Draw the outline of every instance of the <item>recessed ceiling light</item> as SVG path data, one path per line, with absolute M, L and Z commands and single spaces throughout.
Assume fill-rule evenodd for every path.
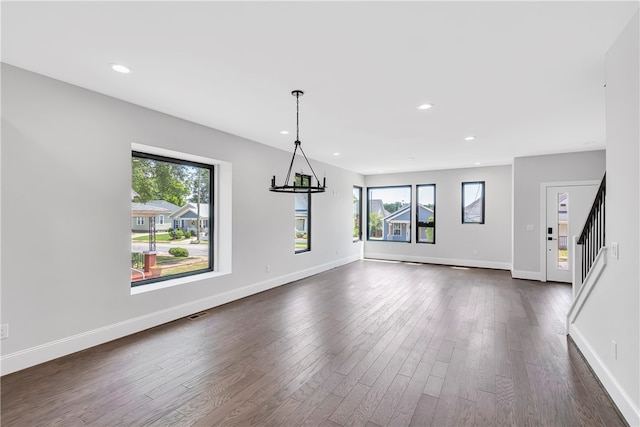
M 411 160 L 415 160 L 415 157 L 410 157 L 407 159 Z
M 477 163 L 473 163 L 477 166 L 481 165 L 481 163 L 479 162 L 475 162 Z
M 131 72 L 131 70 L 130 68 L 120 64 L 117 64 L 113 63 L 115 64 L 111 64 L 111 68 L 115 71 L 120 73 L 127 74 Z
M 423 104 L 417 107 L 420 110 L 426 110 L 431 108 L 434 106 L 431 104 L 426 103 L 428 104 Z
M 279 133 L 283 135 L 288 135 L 289 133 L 289 131 L 285 130 L 283 130 Z
M 476 139 L 476 137 L 474 136 L 468 136 L 463 139 L 466 141 L 471 141 Z
M 335 152 L 334 151 L 333 156 L 338 156 L 341 154 L 339 152 Z

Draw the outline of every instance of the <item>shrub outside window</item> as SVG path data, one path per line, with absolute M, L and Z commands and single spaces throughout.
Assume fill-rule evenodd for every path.
M 435 184 L 430 184 L 426 185 L 417 185 L 417 205 L 416 216 L 417 232 L 416 241 L 419 243 L 428 243 L 435 244 Z
M 485 199 L 484 195 L 485 191 L 485 181 L 479 181 L 475 182 L 462 182 L 462 224 L 484 224 L 485 220 Z
M 395 186 L 393 187 L 372 187 L 368 188 L 367 198 L 368 214 L 368 232 L 367 236 L 368 240 L 407 242 L 411 242 L 411 186 Z
M 212 197 L 213 181 L 213 166 L 211 165 L 133 151 L 132 156 L 132 197 L 131 286 L 137 286 L 159 281 L 196 274 L 213 270 L 213 248 L 211 230 L 213 207 Z

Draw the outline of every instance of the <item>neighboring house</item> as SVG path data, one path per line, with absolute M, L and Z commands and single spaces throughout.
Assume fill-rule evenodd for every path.
M 160 230 L 159 229 L 158 217 L 167 218 L 170 212 L 170 211 L 164 208 L 147 204 L 132 202 L 132 206 L 131 210 L 132 214 L 132 231 L 137 232 L 149 232 L 149 218 L 153 217 L 156 218 L 156 231 Z
M 389 214 L 383 219 L 383 231 L 382 235 L 384 240 L 399 241 L 411 241 L 411 216 L 412 214 L 411 205 L 406 205 L 397 211 Z M 418 217 L 420 222 L 428 222 L 429 218 L 434 216 L 434 211 L 423 205 L 418 205 Z
M 155 200 L 144 203 L 132 203 L 132 220 L 131 229 L 135 232 L 145 232 L 149 230 L 149 217 L 154 215 L 155 219 L 156 230 L 159 232 L 166 232 L 171 226 L 170 214 L 179 209 L 179 207 L 169 202 L 162 200 Z M 139 213 L 144 211 L 144 215 Z M 132 191 L 132 197 L 134 192 Z M 134 210 L 134 205 L 136 206 Z M 136 210 L 138 214 L 135 213 Z
M 434 223 L 435 219 L 434 211 L 426 206 L 419 203 L 418 208 L 418 222 L 417 226 L 420 234 L 417 241 L 424 242 L 434 243 L 434 228 L 429 229 L 429 227 L 423 226 L 428 223 Z
M 464 216 L 465 222 L 470 223 L 478 223 L 482 222 L 483 197 L 480 197 L 468 205 L 464 209 Z
M 295 229 L 296 233 L 307 233 L 308 229 L 308 198 L 307 193 L 295 194 Z
M 173 229 L 179 229 L 185 231 L 197 232 L 198 204 L 190 202 L 176 210 L 171 215 L 171 223 Z M 200 219 L 200 231 L 206 235 L 208 235 L 209 227 L 209 205 L 201 203 L 199 215 Z
M 391 213 L 387 211 L 384 207 L 383 201 L 380 199 L 373 199 L 369 201 L 369 208 L 368 217 L 370 218 L 372 213 L 378 214 L 381 219 L 386 217 L 390 215 Z M 381 229 L 374 230 L 370 230 L 369 239 L 383 239 L 384 237 L 383 231 L 384 225 Z M 370 228 L 369 224 L 367 228 Z

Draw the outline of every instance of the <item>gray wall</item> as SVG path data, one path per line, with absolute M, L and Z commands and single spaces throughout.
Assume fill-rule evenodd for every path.
M 543 238 L 540 233 L 541 215 L 540 191 L 542 183 L 559 182 L 601 180 L 605 170 L 605 150 L 550 155 L 515 158 L 513 165 L 513 191 L 514 195 L 513 230 L 513 268 L 512 272 L 515 277 L 541 280 L 540 247 Z M 527 230 L 527 225 L 534 225 L 534 230 Z
M 606 267 L 575 322 L 576 341 L 582 343 L 581 349 L 631 426 L 640 424 L 640 230 L 638 213 L 640 208 L 640 151 L 639 147 L 640 135 L 640 94 L 639 80 L 640 72 L 639 13 L 633 19 L 607 54 L 606 82 L 607 118 L 607 154 L 606 241 L 609 246 L 613 242 L 619 243 L 619 259 L 614 258 L 609 247 Z M 617 342 L 617 359 L 613 354 L 611 341 Z
M 414 206 L 416 198 L 415 184 L 436 184 L 436 244 L 415 244 L 415 219 L 412 225 L 412 243 L 365 241 L 364 250 L 365 256 L 374 258 L 438 263 L 443 264 L 506 269 L 511 269 L 511 165 L 503 166 L 485 167 L 367 176 L 365 181 L 368 187 L 402 185 L 413 185 L 412 194 Z M 485 181 L 485 224 L 461 224 L 461 183 L 467 181 Z M 366 188 L 363 197 L 366 202 Z M 366 205 L 364 215 L 366 219 Z
M 352 186 L 365 184 L 361 175 L 312 161 L 317 174 L 326 176 L 332 191 L 313 196 L 312 252 L 294 255 L 294 196 L 268 192 L 272 171 L 286 172 L 292 153 L 230 135 L 3 64 L 2 69 L 2 138 L 1 169 L 2 219 L 1 324 L 10 324 L 10 337 L 2 341 L 2 368 L 5 373 L 184 316 L 360 258 L 363 244 L 352 242 Z M 130 161 L 132 142 L 224 161 L 233 178 L 219 180 L 231 215 L 220 233 L 232 236 L 227 245 L 233 257 L 227 273 L 148 292 L 133 294 L 130 287 L 131 180 Z M 75 212 L 77 220 L 70 229 L 62 223 L 53 226 L 46 220 L 50 212 Z M 44 225 L 32 227 L 27 234 L 15 223 Z M 91 230 L 88 236 L 78 230 Z

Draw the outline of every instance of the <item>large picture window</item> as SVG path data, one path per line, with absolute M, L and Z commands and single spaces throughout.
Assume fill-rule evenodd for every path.
M 417 231 L 416 241 L 419 243 L 428 243 L 435 244 L 435 190 L 436 192 L 435 184 L 430 184 L 428 185 L 420 185 L 416 186 L 417 192 L 416 227 Z
M 394 187 L 374 187 L 368 188 L 367 198 L 368 214 L 368 231 L 367 238 L 371 240 L 411 242 L 411 186 L 396 186 Z
M 362 219 L 361 215 L 362 207 L 361 198 L 362 200 L 362 188 L 355 186 L 353 188 L 353 240 L 354 242 L 362 240 Z
M 137 152 L 133 152 L 131 166 L 132 175 L 131 208 L 132 223 L 131 260 L 131 286 L 137 286 L 149 283 L 213 270 L 212 231 L 209 226 L 213 221 L 212 191 L 213 187 L 213 166 L 194 162 Z
M 485 220 L 485 199 L 484 195 L 485 191 L 485 181 L 479 181 L 475 182 L 462 182 L 462 224 L 484 224 Z

